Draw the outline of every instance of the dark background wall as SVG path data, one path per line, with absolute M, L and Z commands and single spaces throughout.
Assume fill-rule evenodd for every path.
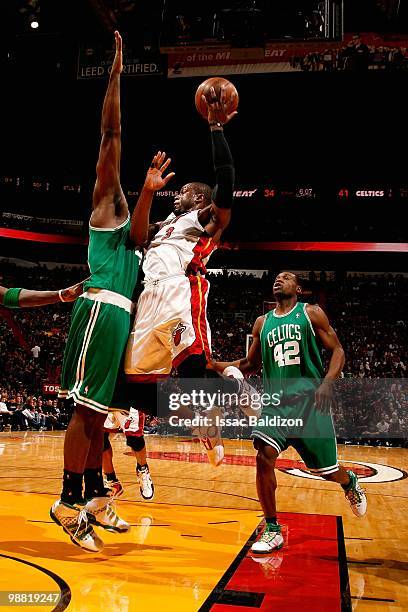
M 286 187 L 317 185 L 323 195 L 314 202 L 291 202 L 285 206 L 253 200 L 238 201 L 227 239 L 270 240 L 342 240 L 408 241 L 403 220 L 407 201 L 392 197 L 385 201 L 350 202 L 346 205 L 335 198 L 336 190 L 344 186 L 379 187 L 383 185 L 408 185 L 406 156 L 407 128 L 405 92 L 408 72 L 370 71 L 357 75 L 345 72 L 272 74 L 231 77 L 240 94 L 239 116 L 225 129 L 236 163 L 238 188 L 275 185 Z M 1 174 L 45 178 L 51 181 L 78 182 L 85 186 L 80 195 L 15 193 L 1 189 L 0 211 L 23 211 L 28 214 L 87 219 L 100 138 L 100 115 L 107 81 L 77 81 L 76 76 L 77 48 L 79 41 L 109 41 L 110 37 L 93 14 L 90 2 L 72 2 L 62 10 L 61 3 L 42 1 L 41 32 L 23 31 L 11 10 L 1 44 L 1 65 L 3 85 L 2 140 L 4 153 Z M 175 189 L 191 179 L 213 182 L 208 128 L 195 110 L 193 100 L 195 90 L 202 79 L 152 77 L 122 77 L 122 123 L 123 129 L 122 182 L 133 188 L 139 188 L 151 157 L 157 149 L 165 150 L 172 158 L 176 177 L 171 186 Z M 348 25 L 368 30 L 378 24 L 378 13 L 358 10 Z M 155 215 L 164 217 L 170 205 L 169 201 L 155 204 Z M 137 28 L 124 36 L 126 43 L 135 44 L 141 32 Z

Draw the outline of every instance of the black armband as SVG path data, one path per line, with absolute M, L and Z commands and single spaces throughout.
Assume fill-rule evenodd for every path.
M 211 132 L 213 158 L 216 177 L 216 185 L 213 191 L 212 198 L 217 207 L 227 209 L 232 208 L 233 198 L 233 192 L 235 176 L 234 162 L 227 142 L 222 130 L 215 130 Z

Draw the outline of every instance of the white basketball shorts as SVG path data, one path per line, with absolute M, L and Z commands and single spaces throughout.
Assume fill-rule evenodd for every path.
M 125 369 L 126 377 L 129 382 L 141 382 L 167 375 L 189 355 L 205 353 L 208 359 L 211 353 L 211 334 L 207 319 L 207 297 L 210 283 L 202 276 L 195 276 L 176 275 L 147 283 L 138 301 L 134 325 L 127 346 L 125 360 Z

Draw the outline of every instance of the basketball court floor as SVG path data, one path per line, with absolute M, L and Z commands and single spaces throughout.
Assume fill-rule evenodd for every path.
M 210 466 L 198 443 L 188 440 L 150 436 L 146 438 L 150 465 L 156 488 L 155 500 L 147 502 L 141 498 L 135 476 L 133 458 L 125 455 L 126 445 L 120 433 L 112 438 L 117 470 L 126 492 L 118 502 L 118 513 L 133 525 L 130 533 L 118 535 L 99 531 L 105 542 L 103 553 L 89 554 L 71 544 L 67 536 L 49 518 L 49 507 L 60 494 L 64 432 L 0 432 L 0 591 L 58 592 L 62 595 L 59 604 L 30 606 L 30 610 L 80 612 L 187 611 L 210 610 L 214 612 L 293 611 L 312 612 L 325 611 L 394 612 L 408 609 L 408 451 L 403 449 L 342 446 L 338 449 L 340 460 L 358 472 L 368 496 L 368 514 L 362 520 L 354 517 L 338 485 L 307 477 L 294 451 L 287 451 L 278 462 L 278 500 L 286 547 L 267 557 L 252 557 L 248 548 L 263 525 L 255 487 L 255 454 L 250 441 L 226 440 L 226 463 L 216 469 Z M 0 610 L 14 609 L 18 606 L 1 606 Z

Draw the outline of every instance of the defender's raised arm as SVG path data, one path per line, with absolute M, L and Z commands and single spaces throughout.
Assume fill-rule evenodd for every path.
M 91 226 L 99 228 L 115 228 L 125 220 L 128 214 L 128 206 L 120 182 L 121 131 L 120 92 L 120 75 L 123 67 L 122 60 L 122 40 L 120 34 L 116 30 L 115 37 L 116 51 L 110 74 L 108 86 L 103 105 L 101 125 L 101 141 L 96 171 L 97 177 L 93 197 L 93 210 L 90 222 Z

